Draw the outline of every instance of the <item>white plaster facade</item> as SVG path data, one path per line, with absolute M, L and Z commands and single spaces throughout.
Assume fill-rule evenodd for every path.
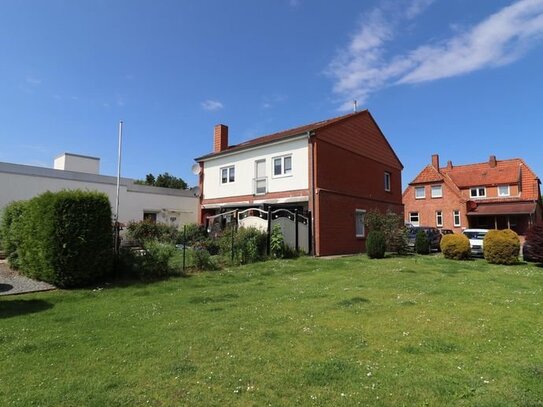
M 26 200 L 47 191 L 55 192 L 65 189 L 77 189 L 102 192 L 108 195 L 112 208 L 114 212 L 116 193 L 116 177 L 80 172 L 38 167 L 0 162 L 0 210 L 10 202 L 18 200 Z M 156 213 L 157 221 L 179 227 L 185 224 L 197 222 L 198 200 L 190 190 L 179 190 L 140 185 L 134 184 L 134 179 L 122 178 L 120 183 L 119 216 L 119 221 L 123 223 L 142 220 L 144 213 Z
M 226 198 L 230 197 L 251 195 L 255 194 L 254 180 L 256 176 L 256 161 L 265 160 L 264 166 L 265 170 L 264 176 L 267 184 L 267 193 L 291 191 L 308 189 L 308 146 L 307 135 L 299 137 L 240 151 L 224 154 L 217 157 L 206 158 L 204 162 L 203 199 Z M 275 157 L 291 156 L 292 171 L 289 175 L 273 176 L 273 161 Z M 233 166 L 235 170 L 235 182 L 222 183 L 221 170 Z

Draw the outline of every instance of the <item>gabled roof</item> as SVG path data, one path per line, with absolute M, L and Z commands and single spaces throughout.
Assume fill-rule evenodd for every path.
M 452 168 L 445 167 L 440 170 L 448 175 L 459 188 L 466 188 L 480 186 L 486 186 L 504 184 L 512 184 L 520 182 L 521 172 L 521 166 L 526 164 L 520 159 L 496 160 L 496 167 L 490 167 L 488 162 L 457 166 Z
M 439 182 L 443 181 L 444 177 L 440 174 L 434 166 L 430 164 L 424 168 L 410 184 L 419 184 L 435 182 Z
M 258 146 L 283 140 L 302 135 L 308 132 L 314 131 L 346 119 L 353 116 L 368 112 L 366 109 L 361 111 L 344 115 L 321 121 L 316 122 L 293 128 L 266 135 L 243 142 L 239 144 L 230 146 L 226 149 L 220 152 L 212 153 L 196 158 L 195 161 L 200 161 L 214 157 L 220 156 L 228 153 L 242 150 Z

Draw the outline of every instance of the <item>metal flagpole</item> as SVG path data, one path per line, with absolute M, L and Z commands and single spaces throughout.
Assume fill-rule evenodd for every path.
M 120 228 L 119 223 L 119 203 L 120 187 L 121 165 L 122 138 L 123 121 L 119 121 L 118 138 L 118 163 L 117 176 L 116 193 L 115 216 L 115 250 L 118 254 L 119 246 L 119 232 Z

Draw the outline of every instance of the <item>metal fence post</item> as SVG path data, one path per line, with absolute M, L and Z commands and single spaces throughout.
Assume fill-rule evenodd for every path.
M 270 256 L 271 254 L 271 235 L 272 227 L 271 229 L 272 221 L 272 210 L 270 205 L 268 208 L 268 213 L 267 242 L 267 255 Z
M 231 227 L 231 258 L 232 264 L 234 261 L 234 227 Z
M 295 248 L 296 252 L 299 252 L 299 228 L 298 221 L 299 223 L 298 213 L 298 209 L 295 209 L 295 214 L 294 218 L 295 224 Z
M 186 235 L 186 225 L 184 225 L 183 228 L 183 258 L 182 269 L 183 273 L 185 272 L 186 258 L 186 246 L 187 242 Z

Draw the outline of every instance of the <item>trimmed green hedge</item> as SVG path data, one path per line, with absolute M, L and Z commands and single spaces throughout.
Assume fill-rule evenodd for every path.
M 489 263 L 498 264 L 513 264 L 517 263 L 520 252 L 520 241 L 518 235 L 513 231 L 509 229 L 503 230 L 490 230 L 486 235 L 483 242 L 483 249 L 484 257 Z
M 366 243 L 367 254 L 369 258 L 374 259 L 381 259 L 385 257 L 386 245 L 386 239 L 384 233 L 377 230 L 373 230 L 369 232 Z
M 17 250 L 21 237 L 21 233 L 22 217 L 27 204 L 27 201 L 14 201 L 7 205 L 2 212 L 2 216 L 0 224 L 0 246 L 5 253 L 9 264 L 12 269 L 19 269 L 19 259 Z
M 74 190 L 54 193 L 47 192 L 36 197 L 27 202 L 22 220 L 21 237 L 17 250 L 21 271 L 29 277 L 48 282 L 60 287 L 74 287 L 83 286 L 103 278 L 111 273 L 113 256 L 112 241 L 111 209 L 108 197 L 103 193 Z
M 469 259 L 471 255 L 471 251 L 469 239 L 465 235 L 461 234 L 449 234 L 442 237 L 440 244 L 440 248 L 445 258 L 449 259 L 460 260 L 464 260 Z

